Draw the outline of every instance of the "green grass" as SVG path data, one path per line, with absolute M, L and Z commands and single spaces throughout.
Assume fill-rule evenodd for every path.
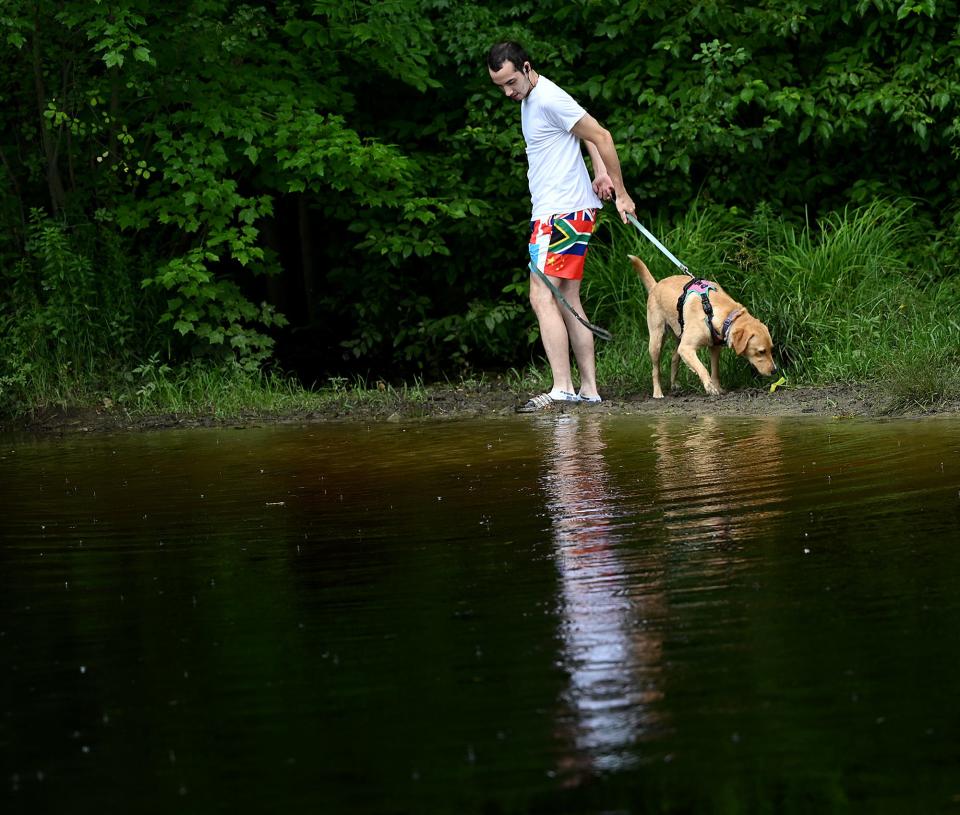
M 960 401 L 960 350 L 952 333 L 939 329 L 931 332 L 918 344 L 904 344 L 900 349 L 896 350 L 881 368 L 881 377 L 888 400 L 888 410 L 892 413 L 935 409 Z
M 162 363 L 155 356 L 132 370 L 105 381 L 88 377 L 58 375 L 36 365 L 21 384 L 17 405 L 8 405 L 4 413 L 12 417 L 34 415 L 50 409 L 91 408 L 123 411 L 132 418 L 170 414 L 192 417 L 226 418 L 257 415 L 265 416 L 308 411 L 347 413 L 358 407 L 381 409 L 424 402 L 428 392 L 421 381 L 396 386 L 380 381 L 370 386 L 361 379 L 332 378 L 321 387 L 305 388 L 294 378 L 277 373 L 247 370 L 236 364 L 213 365 L 196 363 L 175 368 Z
M 420 381 L 396 387 L 381 381 L 369 387 L 360 377 L 353 380 L 335 376 L 320 388 L 305 388 L 295 379 L 281 374 L 247 370 L 237 365 L 225 365 L 215 368 L 197 365 L 174 369 L 153 360 L 134 369 L 132 386 L 123 390 L 114 401 L 134 416 L 161 413 L 172 413 L 196 416 L 203 415 L 219 418 L 251 414 L 269 415 L 295 411 L 327 411 L 333 408 L 344 412 L 360 406 L 376 407 L 423 402 L 426 398 L 426 390 Z

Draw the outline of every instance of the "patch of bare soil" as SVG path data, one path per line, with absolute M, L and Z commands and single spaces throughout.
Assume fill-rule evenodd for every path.
M 502 381 L 469 386 L 440 385 L 424 388 L 415 397 L 407 398 L 394 392 L 371 397 L 346 394 L 322 410 L 296 411 L 279 414 L 252 413 L 231 417 L 172 415 L 133 416 L 118 408 L 52 409 L 18 421 L 0 422 L 0 430 L 61 434 L 77 432 L 133 432 L 192 427 L 248 427 L 275 424 L 305 424 L 338 421 L 388 422 L 415 420 L 443 420 L 512 416 L 531 394 L 510 389 Z M 825 417 L 943 416 L 960 414 L 960 404 L 943 405 L 933 410 L 891 411 L 888 399 L 865 384 L 812 388 L 747 389 L 728 392 L 720 397 L 684 391 L 655 401 L 648 393 L 610 393 L 600 405 L 557 405 L 551 410 L 616 415 L 650 415 L 758 417 L 818 416 Z

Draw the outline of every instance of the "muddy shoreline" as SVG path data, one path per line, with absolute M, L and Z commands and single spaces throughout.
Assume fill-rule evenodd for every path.
M 496 382 L 471 386 L 428 386 L 409 398 L 395 392 L 372 398 L 346 394 L 332 400 L 321 409 L 225 416 L 209 415 L 133 415 L 120 408 L 50 409 L 16 420 L 0 420 L 0 431 L 51 434 L 98 432 L 140 432 L 193 427 L 248 427 L 275 424 L 305 424 L 329 422 L 388 422 L 430 420 L 449 420 L 513 416 L 517 407 L 531 395 Z M 608 394 L 601 405 L 558 406 L 553 410 L 610 415 L 671 416 L 785 417 L 864 418 L 960 416 L 960 403 L 943 404 L 934 409 L 892 410 L 889 397 L 867 384 L 811 388 L 742 389 L 716 397 L 691 392 L 675 394 L 656 401 L 646 393 Z

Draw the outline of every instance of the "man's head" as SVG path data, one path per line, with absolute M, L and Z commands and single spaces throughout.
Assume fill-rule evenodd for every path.
M 492 46 L 487 55 L 487 64 L 491 79 L 497 85 L 502 88 L 505 94 L 516 101 L 521 101 L 528 96 L 535 85 L 537 75 L 524 48 L 516 42 L 501 42 Z

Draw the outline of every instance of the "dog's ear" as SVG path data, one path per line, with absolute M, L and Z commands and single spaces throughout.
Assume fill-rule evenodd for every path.
M 737 355 L 742 355 L 746 349 L 749 341 L 753 334 L 751 326 L 744 324 L 738 325 L 735 322 L 731 337 L 731 346 Z

